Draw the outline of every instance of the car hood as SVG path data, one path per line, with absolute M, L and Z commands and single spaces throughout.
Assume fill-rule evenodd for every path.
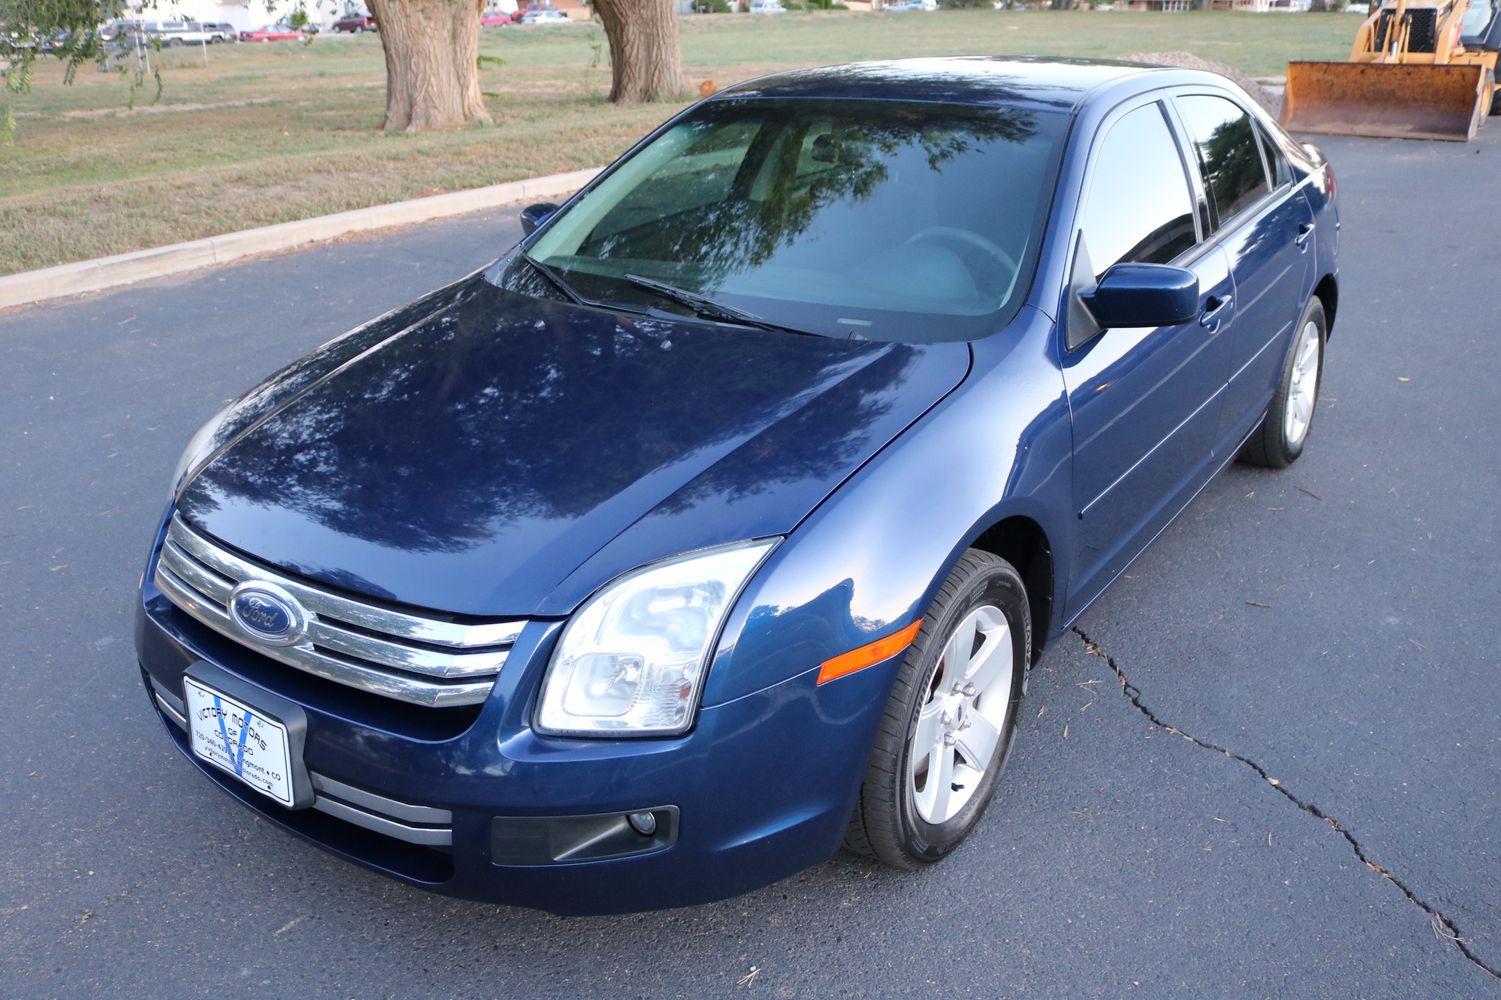
M 453 614 L 502 617 L 563 615 L 609 577 L 651 559 L 728 541 L 788 532 L 852 472 L 964 378 L 970 361 L 966 344 L 903 345 L 839 340 L 626 314 L 523 296 L 494 287 L 477 275 L 293 366 L 245 398 L 231 439 L 178 496 L 178 511 L 197 527 L 258 560 L 347 591 Z

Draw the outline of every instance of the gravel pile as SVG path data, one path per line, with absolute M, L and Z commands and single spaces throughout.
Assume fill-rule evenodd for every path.
M 1279 113 L 1281 100 L 1239 70 L 1221 63 L 1203 59 L 1185 51 L 1164 51 L 1159 52 L 1136 53 L 1126 57 L 1127 61 L 1206 71 L 1220 74 L 1235 82 L 1255 100 L 1274 115 Z

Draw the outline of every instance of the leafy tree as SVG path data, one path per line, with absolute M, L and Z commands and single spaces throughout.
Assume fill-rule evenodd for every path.
M 611 102 L 632 103 L 676 99 L 686 91 L 686 82 L 682 68 L 678 18 L 675 0 L 593 0 L 593 8 L 603 24 L 610 48 L 612 75 Z
M 71 82 L 79 66 L 104 58 L 107 43 L 99 31 L 101 23 L 123 16 L 125 0 L 0 0 L 0 67 L 4 72 L 5 101 L 0 132 L 7 140 L 14 134 L 15 122 L 10 99 L 29 91 L 36 62 L 45 57 L 55 58 L 65 63 L 65 80 Z M 144 67 L 137 71 L 136 85 L 144 83 Z
M 384 130 L 418 132 L 468 124 L 489 124 L 491 119 L 483 104 L 478 75 L 478 41 L 484 0 L 368 0 L 370 12 L 377 22 L 384 51 L 387 80 Z

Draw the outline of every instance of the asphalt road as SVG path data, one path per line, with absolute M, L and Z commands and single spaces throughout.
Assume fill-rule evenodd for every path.
M 205 996 L 321 994 L 355 996 L 1168 996 L 1501 997 L 1501 924 L 1501 560 L 1497 560 L 1501 422 L 1495 301 L 1501 266 L 1501 126 L 1473 145 L 1325 140 L 1337 168 L 1344 211 L 1344 283 L 1321 408 L 1305 458 L 1284 473 L 1229 469 L 1045 658 L 1034 676 L 1015 754 L 999 799 L 964 850 L 933 872 L 902 876 L 845 856 L 760 892 L 716 905 L 642 916 L 572 919 L 447 900 L 370 875 L 269 827 L 210 786 L 168 743 L 141 690 L 130 641 L 133 594 L 175 457 L 194 428 L 226 399 L 328 337 L 490 259 L 518 235 L 510 215 L 487 214 L 0 315 L 0 875 L 0 996 Z

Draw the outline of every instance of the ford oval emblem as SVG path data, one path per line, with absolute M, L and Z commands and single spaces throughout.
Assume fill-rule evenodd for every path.
M 236 625 L 251 638 L 259 642 L 275 645 L 292 645 L 302 638 L 307 623 L 306 614 L 295 598 L 283 588 L 273 584 L 252 580 L 240 584 L 232 591 L 228 603 L 228 610 Z

